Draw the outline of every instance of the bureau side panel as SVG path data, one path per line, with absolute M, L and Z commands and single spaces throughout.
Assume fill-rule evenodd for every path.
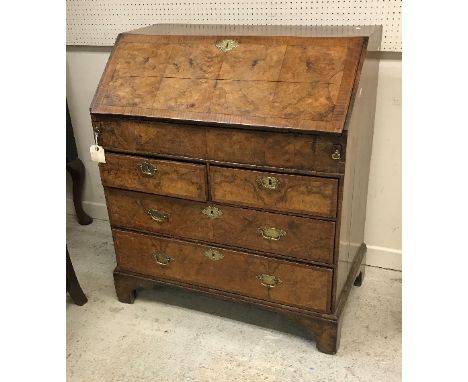
M 342 196 L 341 221 L 339 237 L 339 252 L 335 277 L 334 307 L 336 307 L 348 278 L 355 275 L 349 275 L 351 267 L 361 245 L 364 241 L 364 230 L 366 214 L 366 207 L 371 153 L 374 124 L 379 61 L 378 56 L 375 52 L 367 52 L 363 62 L 353 108 L 348 122 L 347 137 L 347 155 L 344 180 L 342 184 Z

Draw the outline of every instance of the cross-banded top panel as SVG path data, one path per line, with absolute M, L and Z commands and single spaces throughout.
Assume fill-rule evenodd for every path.
M 195 36 L 173 35 L 123 34 L 117 42 L 98 88 L 91 110 L 93 114 L 112 114 L 230 124 L 256 125 L 301 130 L 340 133 L 343 129 L 358 66 L 361 57 L 364 41 L 362 37 L 334 37 L 318 38 L 314 37 L 228 36 Z

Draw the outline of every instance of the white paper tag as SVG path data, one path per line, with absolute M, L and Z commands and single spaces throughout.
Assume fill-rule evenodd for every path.
M 93 161 L 101 163 L 106 163 L 105 158 L 104 148 L 98 145 L 91 145 L 90 148 L 90 152 L 92 161 Z

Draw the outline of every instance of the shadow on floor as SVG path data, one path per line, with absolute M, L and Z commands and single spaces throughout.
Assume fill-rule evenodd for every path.
M 189 292 L 173 287 L 167 286 L 161 286 L 154 289 L 148 289 L 137 291 L 137 295 L 136 300 L 151 301 L 178 307 L 189 310 L 194 310 L 211 315 L 216 315 L 220 317 L 236 321 L 240 321 L 248 324 L 289 334 L 298 337 L 310 340 L 313 340 L 309 333 L 297 322 L 279 313 L 271 311 L 243 302 L 232 302 L 211 296 L 207 296 L 200 292 L 193 291 Z

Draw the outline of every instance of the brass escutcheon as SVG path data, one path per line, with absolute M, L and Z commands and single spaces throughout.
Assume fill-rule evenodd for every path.
M 219 208 L 212 206 L 207 206 L 206 208 L 202 209 L 202 213 L 212 219 L 218 218 L 222 216 L 223 213 L 222 212 Z
M 224 257 L 224 255 L 216 250 L 212 249 L 207 249 L 209 250 L 204 251 L 203 255 L 209 259 L 213 261 L 218 261 L 223 259 Z
M 169 218 L 169 214 L 165 212 L 156 210 L 154 209 L 149 209 L 148 211 L 147 209 L 147 214 L 154 220 L 158 222 L 163 222 L 168 220 Z
M 174 260 L 172 257 L 160 253 L 156 253 L 152 255 L 154 256 L 153 257 L 156 262 L 157 263 L 163 266 L 167 266 L 170 262 Z
M 261 227 L 257 228 L 257 230 L 261 235 L 264 239 L 276 241 L 278 241 L 282 238 L 286 236 L 286 232 L 284 230 L 273 227 Z
M 222 51 L 225 52 L 232 50 L 239 46 L 239 44 L 237 41 L 229 39 L 225 40 L 223 40 L 216 43 L 216 47 Z
M 272 288 L 276 286 L 281 283 L 282 283 L 282 280 L 278 277 L 273 275 L 263 274 L 259 274 L 261 275 L 257 275 L 256 277 L 261 283 L 264 287 L 268 288 Z
M 332 153 L 331 158 L 334 160 L 339 160 L 341 159 L 341 155 L 339 150 L 337 149 Z
M 140 164 L 139 163 L 138 167 L 143 175 L 150 176 L 154 176 L 154 175 L 157 170 L 157 168 L 151 164 L 147 162 L 144 162 Z
M 263 187 L 267 189 L 275 190 L 279 188 L 280 182 L 276 177 L 269 176 L 265 176 L 263 177 L 258 177 L 256 181 L 258 185 Z

